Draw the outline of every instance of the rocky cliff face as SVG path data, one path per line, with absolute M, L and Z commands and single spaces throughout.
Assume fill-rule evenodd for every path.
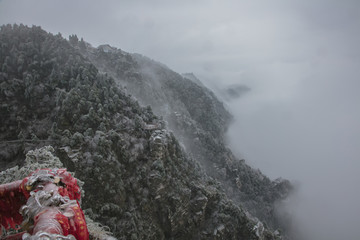
M 52 145 L 65 166 L 84 182 L 85 195 L 83 207 L 94 219 L 108 226 L 118 239 L 275 239 L 280 237 L 249 214 L 240 204 L 271 227 L 278 226 L 272 214 L 274 203 L 285 196 L 291 186 L 285 181 L 272 182 L 261 173 L 250 168 L 242 161 L 236 159 L 225 145 L 223 138 L 231 117 L 214 95 L 207 89 L 157 63 L 139 55 L 132 55 L 108 46 L 101 46 L 96 49 L 72 35 L 68 42 L 60 35 L 52 35 L 37 27 L 30 28 L 22 25 L 7 25 L 1 27 L 0 36 L 0 119 L 1 169 L 23 164 L 25 151 L 46 145 Z M 179 137 L 187 153 L 175 137 Z

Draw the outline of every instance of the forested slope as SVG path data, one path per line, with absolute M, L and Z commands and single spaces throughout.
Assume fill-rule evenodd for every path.
M 89 57 L 87 43 L 72 38 L 68 41 L 60 35 L 52 35 L 35 26 L 30 28 L 22 25 L 7 25 L 0 28 L 0 141 L 1 145 L 0 158 L 0 166 L 2 170 L 15 165 L 23 165 L 25 151 L 46 145 L 52 145 L 61 161 L 83 181 L 86 194 L 84 198 L 83 207 L 94 219 L 108 226 L 118 239 L 274 239 L 279 237 L 253 218 L 238 204 L 233 203 L 223 191 L 223 186 L 207 174 L 198 163 L 204 160 L 199 158 L 201 151 L 186 154 L 173 134 L 165 128 L 166 122 L 153 113 L 151 107 L 142 107 L 129 93 L 130 89 L 123 89 L 113 75 L 94 65 L 94 59 Z M 228 121 L 220 118 L 203 122 L 204 115 L 191 110 L 189 105 L 184 103 L 190 114 L 185 117 L 194 124 L 189 127 L 199 129 L 205 137 L 213 132 L 223 134 L 224 130 L 221 121 Z M 219 159 L 220 167 L 225 166 L 226 175 L 231 175 L 236 169 L 236 177 L 263 176 L 237 160 L 225 164 Z M 248 185 L 256 189 L 259 184 L 249 181 Z M 135 61 L 131 55 L 126 55 L 129 61 Z M 231 154 L 229 150 L 222 150 L 221 156 L 225 153 Z M 168 84 L 179 84 L 176 79 Z M 187 92 L 178 92 L 179 98 Z M 265 177 L 269 187 L 273 184 Z M 256 192 L 262 192 L 261 186 Z M 213 128 L 217 123 L 221 124 Z

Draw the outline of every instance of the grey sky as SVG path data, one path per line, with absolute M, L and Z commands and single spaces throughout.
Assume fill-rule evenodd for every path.
M 359 187 L 360 179 L 360 106 L 360 0 L 300 0 L 296 1 L 280 0 L 250 0 L 246 1 L 234 0 L 223 1 L 215 0 L 182 1 L 166 0 L 98 1 L 2 0 L 0 5 L 0 24 L 19 23 L 40 25 L 46 30 L 55 33 L 61 32 L 65 37 L 74 33 L 94 45 L 108 43 L 129 52 L 137 52 L 164 63 L 177 72 L 193 72 L 202 80 L 214 88 L 221 88 L 234 83 L 242 83 L 252 88 L 251 92 L 242 98 L 228 104 L 237 120 L 230 130 L 229 137 L 231 146 L 252 165 L 259 168 L 273 178 L 280 176 L 299 181 L 300 187 L 298 194 L 288 203 L 297 223 L 308 239 L 358 239 L 360 235 L 360 208 L 357 201 L 360 197 Z

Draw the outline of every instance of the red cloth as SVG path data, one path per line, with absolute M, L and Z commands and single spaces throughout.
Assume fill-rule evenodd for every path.
M 71 208 L 74 213 L 74 217 L 70 219 L 69 218 L 71 229 L 70 227 L 69 233 L 73 235 L 78 240 L 87 240 L 89 239 L 89 235 L 84 215 L 82 209 L 81 210 L 80 206 L 73 206 Z
M 0 186 L 0 215 L 1 225 L 6 229 L 12 228 L 15 229 L 19 229 L 18 225 L 20 225 L 23 219 L 19 211 L 22 205 L 26 204 L 27 199 L 24 195 L 20 187 L 22 183 L 22 180 L 17 181 L 1 185 Z M 1 227 L 0 232 L 1 234 Z

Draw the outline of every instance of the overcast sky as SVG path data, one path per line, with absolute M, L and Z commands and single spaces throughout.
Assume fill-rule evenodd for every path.
M 360 187 L 360 126 L 360 45 L 360 0 L 262 0 L 221 0 L 142 0 L 83 1 L 65 0 L 60 1 L 42 0 L 0 0 L 0 24 L 17 23 L 41 25 L 45 30 L 55 33 L 61 32 L 64 37 L 74 33 L 95 46 L 107 43 L 129 52 L 137 52 L 164 63 L 177 72 L 192 72 L 209 86 L 220 89 L 235 83 L 248 85 L 252 91 L 240 99 L 227 103 L 236 120 L 229 133 L 229 143 L 240 157 L 245 157 L 248 163 L 274 178 L 281 176 L 299 182 L 299 190 L 289 203 L 289 207 L 294 214 L 295 221 L 307 239 L 348 240 L 359 239 L 360 233 Z

